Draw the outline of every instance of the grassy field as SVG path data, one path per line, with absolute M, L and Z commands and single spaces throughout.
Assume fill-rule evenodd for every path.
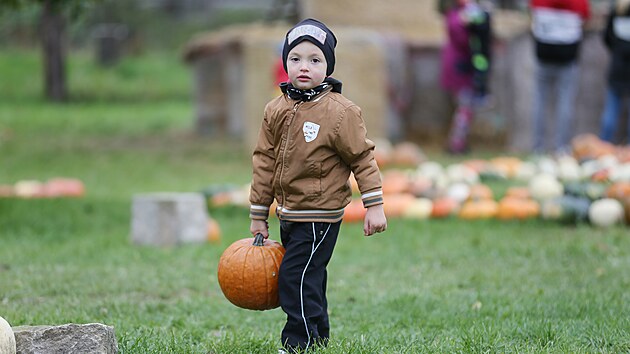
M 224 232 L 221 244 L 189 245 L 173 248 L 138 247 L 129 243 L 131 195 L 149 191 L 197 191 L 216 183 L 247 183 L 250 176 L 249 155 L 238 142 L 196 137 L 190 133 L 193 121 L 189 72 L 174 53 L 125 59 L 119 66 L 106 70 L 95 67 L 89 55 L 73 52 L 70 65 L 70 84 L 73 100 L 63 106 L 42 101 L 39 59 L 34 51 L 2 50 L 0 58 L 0 184 L 59 176 L 82 178 L 88 190 L 83 199 L 32 200 L 0 199 L 0 314 L 14 326 L 101 322 L 115 327 L 120 353 L 276 353 L 284 317 L 280 310 L 256 312 L 236 308 L 223 298 L 216 277 L 218 257 L 231 242 L 248 236 L 247 211 L 233 207 L 211 211 Z M 567 226 L 534 220 L 526 222 L 466 221 L 451 219 L 419 221 L 390 220 L 388 232 L 369 238 L 362 236 L 361 225 L 344 224 L 329 270 L 329 298 L 333 340 L 324 353 L 617 353 L 630 351 L 630 238 L 627 227 L 602 230 L 585 225 Z M 271 220 L 272 236 L 277 238 L 278 222 Z

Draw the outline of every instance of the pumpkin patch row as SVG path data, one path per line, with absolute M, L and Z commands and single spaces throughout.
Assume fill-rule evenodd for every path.
M 21 180 L 12 185 L 8 184 L 4 184 L 0 185 L 0 198 L 4 197 L 31 198 L 47 198 L 70 197 L 83 197 L 85 193 L 85 186 L 81 180 L 74 178 L 56 177 L 43 182 L 38 180 Z

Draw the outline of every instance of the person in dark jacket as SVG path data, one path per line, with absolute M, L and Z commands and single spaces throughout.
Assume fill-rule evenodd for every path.
M 535 153 L 545 153 L 547 149 L 545 142 L 546 113 L 551 99 L 555 100 L 555 134 L 553 148 L 556 152 L 562 152 L 567 150 L 572 136 L 572 131 L 575 102 L 579 80 L 579 70 L 578 63 L 579 49 L 583 36 L 583 27 L 586 21 L 590 16 L 590 6 L 588 0 L 530 0 L 530 6 L 532 22 L 532 34 L 534 39 L 536 59 L 536 65 L 535 86 L 533 108 L 533 120 L 534 130 L 533 149 Z
M 604 41 L 611 54 L 611 60 L 608 73 L 608 86 L 603 114 L 601 120 L 601 128 L 600 137 L 605 141 L 613 142 L 616 128 L 621 109 L 621 104 L 624 97 L 630 96 L 630 0 L 617 0 L 616 6 L 611 9 L 604 34 Z M 626 143 L 630 145 L 630 111 L 628 114 L 628 135 Z

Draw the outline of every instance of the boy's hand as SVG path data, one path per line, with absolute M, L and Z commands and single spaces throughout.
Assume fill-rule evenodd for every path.
M 263 235 L 266 240 L 269 236 L 268 229 L 268 225 L 267 221 L 263 220 L 251 220 L 250 229 L 251 234 L 254 236 L 259 233 Z
M 387 222 L 382 203 L 379 205 L 375 205 L 367 208 L 367 211 L 364 220 L 364 232 L 365 236 L 370 236 L 378 232 L 382 232 L 386 230 L 387 226 Z

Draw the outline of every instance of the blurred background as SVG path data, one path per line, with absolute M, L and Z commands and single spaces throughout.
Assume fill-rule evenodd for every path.
M 439 85 L 440 49 L 445 39 L 443 19 L 438 10 L 443 0 L 349 1 L 313 0 L 92 0 L 4 0 L 0 6 L 0 42 L 3 76 L 0 80 L 0 94 L 7 100 L 36 95 L 50 101 L 71 103 L 83 100 L 104 100 L 189 99 L 190 111 L 187 119 L 194 134 L 238 138 L 249 148 L 253 145 L 264 104 L 277 93 L 278 60 L 283 36 L 291 25 L 303 18 L 315 17 L 328 24 L 338 36 L 337 67 L 334 76 L 344 82 L 344 94 L 361 106 L 372 138 L 393 142 L 410 141 L 424 147 L 441 146 L 447 134 L 453 106 Z M 492 104 L 478 114 L 471 128 L 471 144 L 477 149 L 489 148 L 519 152 L 529 152 L 532 131 L 531 112 L 534 60 L 526 0 L 496 0 L 485 3 L 493 13 L 493 61 L 491 73 Z M 580 57 L 581 78 L 577 104 L 575 134 L 598 131 L 605 92 L 605 78 L 608 56 L 601 39 L 603 20 L 609 6 L 606 0 L 592 0 L 593 15 L 588 25 Z M 161 76 L 157 82 L 132 80 L 144 74 Z

